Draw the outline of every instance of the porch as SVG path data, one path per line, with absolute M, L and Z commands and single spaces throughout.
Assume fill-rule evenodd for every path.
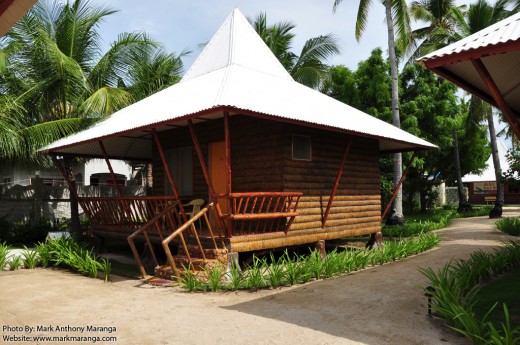
M 271 234 L 282 233 L 287 234 L 291 225 L 298 214 L 298 205 L 302 192 L 262 192 L 258 193 L 235 193 L 218 197 L 218 201 L 209 203 L 196 214 L 192 214 L 179 199 L 171 196 L 109 197 L 79 197 L 78 201 L 91 223 L 91 232 L 102 235 L 108 233 L 112 236 L 126 237 L 138 265 L 141 274 L 144 278 L 149 275 L 146 271 L 140 253 L 136 245 L 137 241 L 144 243 L 146 253 L 150 255 L 156 268 L 165 267 L 172 275 L 180 277 L 180 272 L 186 268 L 201 270 L 205 267 L 219 262 L 223 264 L 227 263 L 227 252 L 235 251 L 230 240 L 234 237 L 248 237 L 253 241 L 261 240 L 262 235 L 266 240 Z M 160 244 L 169 263 L 166 267 L 162 266 L 157 254 L 158 247 L 152 244 Z M 221 209 L 228 210 L 224 214 Z

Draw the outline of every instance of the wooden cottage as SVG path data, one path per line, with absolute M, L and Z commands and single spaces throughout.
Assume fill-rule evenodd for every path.
M 184 255 L 195 256 L 189 242 L 201 248 L 208 245 L 235 253 L 285 247 L 378 232 L 381 228 L 380 174 L 378 160 L 380 153 L 429 149 L 436 146 L 294 81 L 239 11 L 234 9 L 180 82 L 120 111 L 89 129 L 58 141 L 42 150 L 49 155 L 115 158 L 153 162 L 153 196 L 143 197 L 94 198 L 78 197 L 80 204 L 90 218 L 93 230 L 99 237 L 120 234 L 127 236 L 142 269 L 133 239 L 141 236 L 152 249 L 153 237 L 159 238 L 173 268 L 177 266 L 173 257 L 177 244 Z M 206 206 L 196 213 L 184 205 L 193 199 L 203 199 Z M 58 159 L 54 161 L 63 169 Z

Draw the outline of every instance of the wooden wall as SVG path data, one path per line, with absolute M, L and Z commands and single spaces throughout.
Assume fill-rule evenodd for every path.
M 300 199 L 299 216 L 295 219 L 288 236 L 277 234 L 271 239 L 257 240 L 269 246 L 293 245 L 312 242 L 317 239 L 331 239 L 372 233 L 381 230 L 380 220 L 381 210 L 379 156 L 377 140 L 354 136 L 344 169 L 342 178 L 327 221 L 326 229 L 321 228 L 322 220 L 348 139 L 347 135 L 294 125 L 243 116 L 232 116 L 230 122 L 233 192 L 278 191 L 300 191 L 305 195 Z M 209 142 L 224 140 L 223 119 L 196 125 L 195 129 L 206 159 Z M 159 134 L 165 150 L 176 147 L 193 145 L 187 128 L 177 128 Z M 292 138 L 294 134 L 310 136 L 312 144 L 312 161 L 292 160 Z M 193 149 L 194 175 L 194 198 L 202 198 L 208 201 L 208 192 L 196 152 Z M 154 146 L 154 194 L 163 195 L 165 178 L 163 166 L 157 151 Z M 290 242 L 291 235 L 299 240 Z M 237 238 L 237 242 L 245 241 Z M 248 245 L 243 248 L 253 248 Z M 248 239 L 253 241 L 255 237 Z
M 313 229 L 321 228 L 322 221 L 348 139 L 347 135 L 290 125 L 284 125 L 284 191 L 301 191 L 304 195 L 301 200 L 299 209 L 300 213 L 290 230 Z M 352 236 L 380 231 L 381 200 L 380 193 L 380 181 L 378 141 L 360 137 L 354 137 L 350 148 L 336 195 L 333 202 L 325 230 L 328 234 L 328 238 L 337 238 L 347 236 Z M 302 161 L 292 160 L 291 142 L 293 134 L 310 135 L 312 143 L 312 161 Z

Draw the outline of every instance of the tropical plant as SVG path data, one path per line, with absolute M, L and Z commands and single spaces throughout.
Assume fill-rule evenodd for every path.
M 308 39 L 305 43 L 299 55 L 290 51 L 294 35 L 291 31 L 296 27 L 292 22 L 281 22 L 270 25 L 267 24 L 267 18 L 266 13 L 260 13 L 255 19 L 250 21 L 255 30 L 277 58 L 295 80 L 300 83 L 313 88 L 320 86 L 327 74 L 328 67 L 324 61 L 341 52 L 335 35 L 331 34 L 322 35 Z
M 17 255 L 13 255 L 12 257 L 11 255 L 11 259 L 9 262 L 10 270 L 17 270 L 21 268 L 23 263 L 21 257 Z
M 11 246 L 6 244 L 5 242 L 0 242 L 0 271 L 2 271 L 4 270 L 7 263 L 7 260 L 9 252 L 11 248 Z
M 22 254 L 24 267 L 31 269 L 35 268 L 39 264 L 40 260 L 39 255 L 37 251 L 28 249 L 25 245 Z
M 402 47 L 406 47 L 410 42 L 410 21 L 406 1 L 404 0 L 380 0 L 384 6 L 386 19 L 388 38 L 388 48 L 391 76 L 392 121 L 395 127 L 400 128 L 400 124 L 398 84 L 399 72 L 396 51 L 396 36 Z M 355 36 L 357 40 L 360 40 L 366 27 L 371 0 L 360 0 L 357 14 L 357 18 L 355 26 Z M 391 217 L 388 218 L 387 222 L 396 223 L 404 223 L 402 203 L 402 189 L 398 188 Z M 401 153 L 394 153 L 394 165 L 393 176 L 394 186 L 398 186 L 399 181 L 402 175 L 402 158 Z M 343 0 L 334 0 L 333 8 L 334 12 Z

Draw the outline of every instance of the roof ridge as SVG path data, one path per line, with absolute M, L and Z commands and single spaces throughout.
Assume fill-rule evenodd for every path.
M 293 79 L 290 75 L 274 55 L 241 12 L 237 7 L 227 18 L 204 48 L 182 79 L 181 82 L 189 80 L 230 66 L 236 64 L 246 68 L 258 71 L 286 79 Z

